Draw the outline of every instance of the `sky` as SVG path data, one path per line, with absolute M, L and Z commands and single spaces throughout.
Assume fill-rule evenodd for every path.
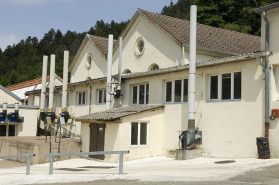
M 97 20 L 102 20 L 109 23 L 113 20 L 117 22 L 125 21 L 132 18 L 137 9 L 140 8 L 151 12 L 160 13 L 163 7 L 169 5 L 171 0 L 0 0 L 0 48 L 4 51 L 8 45 L 17 44 L 21 39 L 25 39 L 29 36 L 36 37 L 40 40 L 51 28 L 58 29 L 64 34 L 69 30 L 74 31 L 78 33 L 87 31 L 94 26 Z M 177 2 L 177 0 L 173 0 L 173 4 Z

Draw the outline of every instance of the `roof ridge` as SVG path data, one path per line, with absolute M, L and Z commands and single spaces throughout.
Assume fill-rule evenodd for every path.
M 90 36 L 96 37 L 108 40 L 108 38 L 106 37 L 96 36 L 98 35 L 87 34 Z M 112 40 L 116 41 L 118 40 L 114 39 Z

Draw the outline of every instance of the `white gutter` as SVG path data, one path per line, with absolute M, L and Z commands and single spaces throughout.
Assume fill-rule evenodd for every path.
M 50 73 L 50 77 L 49 92 L 49 112 L 52 112 L 54 107 L 53 105 L 54 101 L 53 102 L 54 98 L 54 83 L 55 67 L 55 55 L 51 55 L 51 60 Z
M 67 105 L 67 92 L 68 76 L 68 71 L 69 55 L 69 51 L 64 51 L 64 59 L 63 74 L 63 84 L 62 99 L 62 109 L 65 109 L 61 111 L 63 112 L 66 111 Z
M 41 93 L 41 97 L 40 108 L 41 112 L 44 112 L 45 110 L 45 100 L 46 86 L 47 70 L 47 68 L 48 56 L 43 56 L 43 61 L 42 76 L 42 82 Z
M 190 16 L 190 55 L 189 74 L 189 79 L 188 90 L 189 88 L 188 95 L 188 128 L 194 128 L 195 126 L 195 85 L 196 65 L 196 35 L 197 15 L 197 6 L 195 5 L 191 5 Z
M 111 105 L 111 97 L 109 93 L 110 91 L 110 86 L 112 70 L 112 58 L 113 42 L 113 35 L 111 34 L 109 35 L 108 46 L 108 53 L 107 57 L 108 55 L 107 66 L 107 82 L 106 99 L 106 109 L 110 109 Z

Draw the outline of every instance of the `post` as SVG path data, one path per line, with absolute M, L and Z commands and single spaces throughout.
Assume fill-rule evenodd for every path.
M 27 160 L 26 171 L 26 175 L 29 175 L 30 173 L 30 157 L 31 156 L 27 155 Z
M 110 89 L 109 82 L 111 81 L 112 67 L 112 58 L 113 42 L 113 35 L 111 34 L 109 35 L 108 46 L 108 50 L 107 59 L 108 57 L 107 66 L 107 82 L 106 99 L 106 108 L 107 110 L 110 109 L 111 105 L 111 98 L 110 93 L 109 95 Z
M 119 153 L 119 174 L 123 174 L 123 153 Z
M 49 159 L 50 164 L 49 167 L 49 173 L 50 175 L 53 174 L 53 158 L 50 154 Z

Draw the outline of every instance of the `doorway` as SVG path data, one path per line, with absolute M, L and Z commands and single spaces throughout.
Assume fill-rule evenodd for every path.
M 94 123 L 90 123 L 90 139 L 89 148 L 89 152 L 100 151 L 104 151 L 104 147 L 105 133 L 105 127 L 106 127 L 105 123 L 100 124 Z M 103 155 L 89 155 L 90 158 L 94 158 L 104 160 L 105 156 Z

